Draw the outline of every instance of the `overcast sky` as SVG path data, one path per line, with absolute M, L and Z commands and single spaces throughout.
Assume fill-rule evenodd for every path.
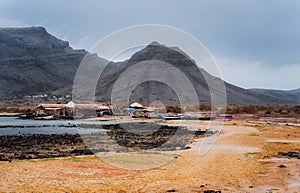
M 294 0 L 226 0 L 209 0 L 205 1 L 197 0 L 151 0 L 147 1 L 137 0 L 109 0 L 105 1 L 95 0 L 51 0 L 47 1 L 35 0 L 0 0 L 0 27 L 39 26 L 44 26 L 48 32 L 61 39 L 68 40 L 73 48 L 83 48 L 89 50 L 95 43 L 116 30 L 133 25 L 146 24 L 159 24 L 170 25 L 181 29 L 193 35 L 204 44 L 216 59 L 224 79 L 228 82 L 246 88 L 261 88 L 282 89 L 286 90 L 300 88 L 300 1 Z

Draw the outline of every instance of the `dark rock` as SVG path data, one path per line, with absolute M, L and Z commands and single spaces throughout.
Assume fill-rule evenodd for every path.
M 176 192 L 176 190 L 174 189 L 170 189 L 170 190 L 165 191 L 167 192 Z
M 221 193 L 221 191 L 207 190 L 205 190 L 204 193 Z
M 150 123 L 152 124 L 146 124 L 146 127 L 142 124 L 132 124 L 112 125 L 105 128 L 111 130 L 106 133 L 112 138 L 110 139 L 114 140 L 118 145 L 126 147 L 136 149 L 136 150 L 157 148 L 163 146 L 168 149 L 173 149 L 176 147 L 185 146 L 189 139 L 192 139 L 193 133 L 186 130 L 181 127 L 177 127 L 164 125 L 159 125 Z M 168 141 L 169 143 L 171 139 L 175 134 L 176 132 L 180 133 L 179 137 L 179 141 L 175 141 L 182 144 L 169 144 L 165 145 Z M 156 130 L 151 133 L 139 134 L 139 132 L 146 130 Z
M 93 155 L 93 152 L 89 150 L 81 149 L 78 150 L 77 149 L 70 151 L 71 154 L 78 155 Z
M 157 148 L 162 146 L 161 150 L 166 151 L 172 151 L 179 147 L 183 149 L 193 136 L 193 132 L 181 127 L 170 127 L 165 125 L 149 124 L 141 124 L 133 123 L 135 124 L 109 125 L 104 126 L 111 139 L 107 139 L 107 134 L 100 133 L 91 135 L 67 134 L 53 134 L 49 135 L 45 134 L 26 134 L 22 135 L 0 136 L 0 161 L 7 161 L 10 159 L 29 159 L 44 158 L 69 156 L 86 155 L 91 155 L 94 153 L 100 152 L 117 151 L 115 152 L 137 151 L 144 149 Z M 144 131 L 146 127 L 149 129 L 155 129 L 154 133 L 141 135 L 136 134 L 138 129 Z M 113 139 L 116 143 L 111 143 Z M 174 137 L 175 132 L 180 132 L 175 135 Z M 171 139 L 176 136 L 176 139 Z M 82 124 L 80 127 L 84 127 Z M 174 157 L 176 160 L 177 156 Z
M 282 164 L 277 167 L 281 168 L 286 168 L 286 166 Z
M 8 158 L 2 158 L 1 156 L 0 161 L 7 161 L 11 162 L 12 161 Z
M 300 154 L 297 152 L 278 152 L 278 155 L 287 157 L 300 159 Z
M 85 146 L 79 134 L 71 135 L 73 134 L 56 134 L 52 135 L 36 134 L 28 134 L 24 135 L 0 136 L 0 152 L 4 152 L 0 154 L 0 161 L 9 161 L 11 158 L 16 159 L 32 159 L 39 158 L 56 157 L 74 155 L 88 155 L 93 154 Z M 75 144 L 76 145 L 76 149 L 70 147 Z
M 196 130 L 195 135 L 203 135 L 207 132 L 203 131 L 197 131 Z

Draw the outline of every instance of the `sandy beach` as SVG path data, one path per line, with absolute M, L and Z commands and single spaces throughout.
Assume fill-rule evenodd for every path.
M 71 157 L 25 160 L 14 160 L 10 162 L 0 162 L 0 192 L 117 192 L 121 193 L 128 192 L 203 192 L 209 190 L 225 192 L 300 192 L 300 159 L 285 156 L 279 152 L 299 152 L 300 142 L 300 136 L 299 127 L 247 122 L 248 121 L 230 121 L 222 124 L 222 129 L 217 141 L 208 153 L 200 155 L 199 151 L 203 138 L 195 139 L 189 150 L 154 153 L 119 154 L 115 153 L 108 154 L 102 153 L 96 155 Z M 150 162 L 149 169 L 137 168 L 135 166 Z M 208 122 L 200 122 L 198 126 L 206 127 Z M 126 169 L 126 166 L 131 166 L 131 169 Z

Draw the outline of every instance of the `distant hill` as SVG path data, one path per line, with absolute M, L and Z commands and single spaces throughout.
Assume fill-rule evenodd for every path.
M 66 94 L 71 94 L 75 74 L 80 63 L 85 56 L 89 57 L 90 61 L 97 65 L 103 65 L 106 60 L 98 57 L 96 54 L 91 54 L 84 50 L 75 50 L 70 47 L 68 42 L 58 39 L 50 34 L 42 27 L 31 27 L 27 28 L 0 28 L 0 100 L 6 97 L 30 95 L 45 93 Z M 160 60 L 172 64 L 183 72 L 193 85 L 197 93 L 200 102 L 205 103 L 210 103 L 210 95 L 208 86 L 203 75 L 214 82 L 217 83 L 222 80 L 211 75 L 203 69 L 199 69 L 191 58 L 178 48 L 174 49 L 161 45 L 157 42 L 148 45 L 143 49 L 137 52 L 129 59 L 123 62 L 114 63 L 112 61 L 105 70 L 99 82 L 96 92 L 98 100 L 106 101 L 110 99 L 113 86 L 121 74 L 125 70 L 139 62 L 150 60 Z M 299 103 L 299 99 L 293 98 L 291 93 L 282 92 L 282 95 L 272 94 L 255 90 L 248 90 L 226 83 L 227 104 L 247 105 L 251 104 L 256 105 L 270 105 Z M 133 100 L 144 102 L 150 102 L 156 100 L 160 100 L 166 103 L 178 103 L 178 98 L 174 97 L 174 91 L 165 84 L 154 81 L 148 81 L 136 87 L 130 97 Z M 161 68 L 157 70 L 169 70 Z M 296 94 L 300 92 L 295 91 Z
M 282 100 L 289 101 L 290 101 L 295 104 L 300 104 L 300 88 L 298 89 L 286 91 L 279 90 L 263 89 L 250 89 L 248 90 L 253 91 L 259 94 L 260 94 L 268 96 Z

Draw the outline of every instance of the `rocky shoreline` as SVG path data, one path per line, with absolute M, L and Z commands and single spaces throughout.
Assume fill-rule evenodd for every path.
M 84 144 L 79 134 L 53 134 L 49 135 L 45 134 L 26 134 L 24 135 L 0 136 L 0 161 L 10 161 L 13 159 L 30 159 L 43 158 L 60 157 L 82 155 L 89 155 L 93 154 Z
M 154 124 L 154 123 L 149 124 L 128 123 L 124 124 L 108 125 L 100 127 L 108 130 L 107 134 L 101 133 L 83 134 L 85 135 L 75 134 L 34 134 L 10 135 L 0 136 L 0 161 L 10 161 L 14 159 L 20 159 L 18 160 L 29 159 L 47 158 L 86 155 L 90 155 L 101 152 L 130 152 L 156 149 L 160 151 L 171 151 L 188 149 L 188 145 L 195 136 L 204 136 L 206 132 L 194 132 L 181 127 Z

